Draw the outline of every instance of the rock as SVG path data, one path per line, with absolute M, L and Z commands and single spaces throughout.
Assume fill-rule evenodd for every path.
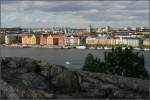
M 82 71 L 77 71 L 70 70 L 62 66 L 49 64 L 38 61 L 33 59 L 23 58 L 11 58 L 7 57 L 2 59 L 2 66 L 3 66 L 1 71 L 2 75 L 2 79 L 6 82 L 2 85 L 9 85 L 13 88 L 15 96 L 16 94 L 19 98 L 34 99 L 49 99 L 58 97 L 54 94 L 60 95 L 64 95 L 64 97 L 71 98 L 89 98 L 110 99 L 148 99 L 149 93 L 149 81 L 147 80 L 136 79 L 136 78 L 125 77 L 114 75 L 109 75 L 101 73 L 94 73 Z M 4 97 L 9 97 L 3 90 L 2 94 L 3 92 Z
M 66 70 L 66 68 L 62 66 L 53 65 L 49 65 L 51 66 L 48 66 L 49 76 L 54 77 L 58 75 Z
M 13 61 L 9 61 L 11 62 L 8 62 L 7 66 L 11 68 L 17 68 L 17 66 L 15 62 Z
M 1 99 L 15 100 L 19 100 L 19 98 L 17 94 L 15 92 L 14 88 L 6 83 L 5 81 L 1 80 L 0 83 L 1 88 L 0 89 L 1 95 Z
M 44 93 L 44 97 L 48 99 L 52 99 L 56 98 L 56 95 L 48 93 Z
M 54 77 L 53 76 L 52 83 L 56 88 L 57 89 L 62 92 L 65 93 L 70 93 L 74 92 L 72 93 L 80 91 L 80 87 L 79 83 L 78 78 L 75 72 L 71 71 L 64 71 L 58 75 Z
M 45 79 L 45 78 L 33 72 L 29 72 L 29 73 L 22 74 L 20 77 L 20 78 L 22 81 L 22 83 L 28 87 L 39 89 L 45 89 L 49 88 L 48 85 L 48 84 Z

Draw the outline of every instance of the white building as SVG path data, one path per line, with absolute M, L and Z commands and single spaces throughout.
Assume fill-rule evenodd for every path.
M 14 42 L 15 42 L 16 38 L 16 35 L 5 35 L 5 44 L 10 44 Z
M 65 45 L 68 46 L 74 47 L 80 44 L 80 40 L 79 37 L 71 35 L 72 36 L 66 36 L 65 39 Z
M 119 37 L 121 38 L 116 40 L 116 44 L 122 44 L 135 47 L 139 46 L 140 42 L 140 39 L 139 38 L 127 37 Z
M 6 35 L 5 36 L 5 44 L 8 44 L 19 43 L 20 40 L 22 35 L 24 34 L 8 34 Z

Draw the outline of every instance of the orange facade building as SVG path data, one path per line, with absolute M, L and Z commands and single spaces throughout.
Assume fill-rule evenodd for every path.
M 47 45 L 47 36 L 49 35 L 45 34 L 42 34 L 40 37 L 40 45 Z
M 65 48 L 65 40 L 64 36 L 60 36 L 59 39 L 59 44 L 58 45 L 63 48 L 64 46 Z
M 62 35 L 48 35 L 47 40 L 47 45 L 56 45 L 60 47 L 64 47 L 65 43 L 64 42 L 64 36 Z
M 22 45 L 26 45 L 29 44 L 29 40 L 28 35 L 23 35 L 22 38 Z
M 53 39 L 52 35 L 48 35 L 47 38 L 47 45 L 53 45 Z
M 39 36 L 37 36 L 33 34 L 25 34 L 27 35 L 23 35 L 22 38 L 22 45 L 34 45 L 39 44 Z
M 25 45 L 29 45 L 27 44 L 32 45 L 37 45 L 35 44 L 45 45 L 49 45 L 53 46 L 53 45 L 61 47 L 64 47 L 65 46 L 64 39 L 64 35 L 55 35 L 47 34 L 43 34 L 39 36 L 40 35 L 28 34 L 23 36 L 22 37 L 22 44 Z

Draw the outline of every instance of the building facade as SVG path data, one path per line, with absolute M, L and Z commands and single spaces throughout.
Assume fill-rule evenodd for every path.
M 150 46 L 150 39 L 146 39 L 143 41 L 143 45 L 146 46 Z
M 47 45 L 53 45 L 51 46 L 55 45 L 54 46 L 64 47 L 65 45 L 64 40 L 64 36 L 62 35 L 48 35 L 47 40 Z
M 40 45 L 47 45 L 47 39 L 48 35 L 47 34 L 43 34 L 41 35 L 40 36 Z
M 96 37 L 87 37 L 86 40 L 86 44 L 89 45 L 95 45 L 99 42 L 98 41 Z
M 36 36 L 33 34 L 29 35 L 28 36 L 29 40 L 28 44 L 31 45 L 36 45 Z
M 36 34 L 26 34 L 22 36 L 22 45 L 33 45 L 40 44 L 40 37 L 35 35 Z
M 86 40 L 86 44 L 89 45 L 106 45 L 110 46 L 111 45 L 115 45 L 116 43 L 115 39 L 111 38 L 95 37 L 87 37 Z
M 5 35 L 5 44 L 12 44 L 19 43 L 20 39 L 19 41 L 19 36 L 15 34 L 7 34 L 9 35 Z
M 138 47 L 140 44 L 141 43 L 139 38 L 127 37 L 119 37 L 121 38 L 116 40 L 116 44 L 128 45 L 129 46 Z
M 65 46 L 76 47 L 78 45 L 80 45 L 80 38 L 78 36 L 74 36 L 73 35 L 69 36 L 66 36 L 65 39 Z
M 29 39 L 28 35 L 23 35 L 22 38 L 22 45 L 25 45 L 29 44 Z

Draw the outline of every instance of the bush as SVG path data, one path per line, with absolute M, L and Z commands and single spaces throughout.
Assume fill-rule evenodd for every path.
M 109 74 L 125 76 L 131 77 L 144 79 L 148 79 L 148 73 L 144 67 L 144 58 L 143 54 L 141 55 L 140 56 L 138 52 L 133 52 L 133 48 L 132 47 L 124 49 L 123 51 L 121 47 L 114 47 L 116 48 L 112 48 L 111 52 L 105 52 L 104 57 L 104 62 L 103 62 L 99 59 L 98 58 L 94 58 L 92 54 L 88 54 L 85 60 L 85 63 L 83 67 L 83 70 L 94 72 L 106 73 Z

